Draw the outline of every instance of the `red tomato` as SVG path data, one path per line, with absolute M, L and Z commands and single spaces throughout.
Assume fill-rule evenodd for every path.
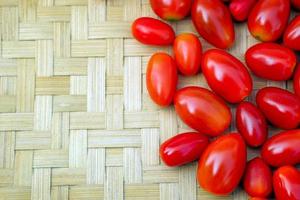
M 248 162 L 245 170 L 243 184 L 245 190 L 250 196 L 261 197 L 267 197 L 271 194 L 272 190 L 272 172 L 270 168 L 261 158 L 257 157 Z
M 200 35 L 210 43 L 215 46 L 219 48 L 225 49 L 231 47 L 234 42 L 235 36 L 234 28 L 233 24 L 228 8 L 219 0 L 195 0 L 192 6 L 192 10 L 191 14 L 192 16 L 192 20 L 196 28 Z
M 242 177 L 245 168 L 246 162 L 246 146 L 240 134 L 236 133 L 227 134 L 220 137 L 214 141 L 210 143 L 206 149 L 203 153 L 199 161 L 198 165 L 197 178 L 199 183 L 201 187 L 210 192 L 219 195 L 226 195 L 232 192 L 236 188 L 240 181 Z
M 289 166 L 283 166 L 278 169 L 274 172 L 273 179 L 273 185 L 275 193 L 276 199 L 279 200 L 300 200 L 300 173 L 295 167 Z
M 299 51 L 300 49 L 300 16 L 298 16 L 294 18 L 288 26 L 285 31 L 283 38 L 284 45 L 292 49 Z
M 253 197 L 249 198 L 249 200 L 269 200 L 266 198 L 256 197 Z
M 174 31 L 171 26 L 159 20 L 153 18 L 147 17 L 142 17 L 137 19 L 133 22 L 132 27 L 131 26 L 133 36 L 140 42 L 144 44 L 151 45 L 163 45 L 161 46 L 167 45 L 171 45 L 175 39 L 175 35 Z
M 146 74 L 146 83 L 149 94 L 153 101 L 157 104 L 161 106 L 167 106 L 172 103 L 174 95 L 176 90 L 178 76 L 177 78 L 177 70 L 175 62 L 172 57 L 165 53 L 156 53 L 152 55 L 149 61 Z
M 294 69 L 296 65 L 296 57 L 295 53 L 291 50 L 285 47 L 278 44 L 272 43 L 260 43 L 253 46 L 246 51 L 245 57 L 248 67 L 252 70 L 254 74 L 262 78 L 278 81 L 287 80 L 292 76 Z
M 251 34 L 256 38 L 262 41 L 274 41 L 278 40 L 281 36 L 288 22 L 289 17 L 290 13 L 290 0 L 259 0 L 253 8 L 248 18 L 248 28 Z
M 263 113 L 270 122 L 274 125 L 280 128 L 285 129 L 294 129 L 299 125 L 300 121 L 300 98 L 294 94 L 286 90 L 280 88 L 272 87 L 267 87 L 262 89 L 257 93 L 256 100 L 258 106 Z
M 188 15 L 190 11 L 192 3 L 192 0 L 150 0 L 150 3 L 153 10 L 158 16 L 165 20 L 178 20 L 182 19 Z
M 239 131 L 245 140 L 248 145 L 253 147 L 257 147 L 261 145 L 266 141 L 268 133 L 267 124 L 265 118 L 261 112 L 256 106 L 249 102 L 241 102 L 237 108 L 236 113 L 236 122 L 238 131 Z
M 296 70 L 293 81 L 293 85 L 295 94 L 299 96 L 300 98 L 300 64 L 298 64 Z
M 299 163 L 300 163 L 300 129 L 295 129 L 297 130 L 284 131 L 278 134 L 273 136 L 264 144 L 262 149 L 261 154 L 264 160 L 269 164 L 273 166 L 277 167 L 285 165 L 293 165 Z
M 251 93 L 252 89 L 252 79 L 249 73 L 243 63 L 225 51 L 217 49 L 213 49 L 206 51 L 203 55 L 202 64 L 201 62 L 202 71 L 206 79 L 208 84 L 213 91 L 222 97 L 227 101 L 231 103 L 237 103 L 241 101 L 245 98 Z
M 175 136 L 169 139 L 163 143 L 160 147 L 160 155 L 165 164 L 169 166 L 178 166 L 186 164 L 195 160 L 199 158 L 202 153 L 207 146 L 209 142 L 208 137 L 202 134 L 193 132 L 189 132 L 187 133 L 183 133 Z
M 201 62 L 202 50 L 202 46 L 198 38 L 194 34 L 190 33 L 185 33 L 177 36 L 174 42 L 173 49 L 176 63 L 179 70 L 183 75 L 194 75 L 198 72 L 199 72 Z
M 212 136 L 216 136 L 221 134 L 225 130 L 229 127 L 231 120 L 231 113 L 229 108 L 222 99 L 217 96 L 208 90 L 200 87 L 191 86 L 180 89 L 176 93 L 174 99 L 174 103 L 176 111 L 179 116 L 187 125 L 201 133 L 203 133 Z
M 232 0 L 229 6 L 229 9 L 234 19 L 238 21 L 244 21 L 248 18 L 248 14 L 249 16 L 251 10 L 254 6 L 257 1 L 258 0 Z
M 300 10 L 300 0 L 291 0 L 292 5 L 295 9 Z

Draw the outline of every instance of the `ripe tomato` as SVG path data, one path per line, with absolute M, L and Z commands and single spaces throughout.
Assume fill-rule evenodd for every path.
M 271 194 L 272 190 L 272 172 L 270 168 L 261 158 L 257 157 L 248 162 L 245 170 L 243 184 L 245 190 L 250 196 L 261 197 L 267 197 Z
M 209 142 L 208 137 L 200 133 L 194 132 L 190 132 L 186 133 L 183 133 L 175 136 L 169 139 L 163 143 L 160 147 L 160 155 L 165 164 L 169 166 L 179 166 L 193 161 L 199 158 L 203 151 L 207 146 Z
M 266 198 L 256 197 L 253 197 L 249 198 L 249 200 L 269 200 Z
M 194 34 L 190 33 L 185 33 L 177 36 L 175 39 L 173 47 L 175 59 L 178 68 L 180 72 L 184 75 L 194 75 L 198 72 L 199 72 L 201 62 L 202 50 L 202 46 L 198 38 Z
M 300 64 L 298 64 L 296 70 L 295 75 L 294 73 L 293 85 L 295 94 L 299 96 L 300 98 Z
M 290 0 L 259 0 L 253 8 L 248 18 L 248 28 L 251 34 L 257 39 L 265 42 L 269 41 L 274 41 L 278 40 L 281 36 L 285 28 L 289 18 L 290 12 Z
M 285 129 L 293 129 L 299 126 L 300 120 L 300 98 L 294 94 L 286 90 L 280 88 L 272 87 L 267 87 L 262 89 L 257 93 L 256 100 L 257 105 L 269 121 L 274 125 L 280 128 Z
M 276 199 L 279 200 L 299 200 L 300 198 L 300 173 L 295 167 L 289 166 L 283 166 L 278 169 L 274 172 L 273 179 L 273 185 L 275 193 Z
M 175 33 L 171 26 L 159 20 L 153 18 L 147 17 L 143 17 L 136 19 L 133 23 L 131 28 L 133 36 L 140 42 L 144 44 L 151 45 L 171 45 L 173 42 L 175 38 Z
M 170 20 L 174 21 L 182 19 L 188 15 L 190 11 L 192 3 L 192 0 L 150 0 L 150 3 L 153 10 L 159 17 L 165 20 Z
M 177 70 L 175 62 L 172 57 L 165 53 L 156 53 L 152 55 L 149 61 L 146 74 L 146 83 L 149 94 L 153 101 L 157 104 L 161 106 L 167 106 L 172 103 L 174 95 L 176 90 L 178 76 L 177 78 Z
M 249 16 L 251 10 L 254 6 L 257 0 L 232 0 L 229 5 L 229 9 L 231 13 L 231 14 L 235 20 L 240 21 L 244 21 L 248 18 L 248 14 Z
M 228 8 L 219 0 L 195 0 L 192 6 L 192 10 L 191 14 L 192 16 L 192 20 L 197 30 L 202 37 L 210 43 L 215 46 L 219 48 L 225 49 L 231 47 L 234 42 L 235 36 L 234 28 L 233 24 Z
M 262 113 L 256 106 L 249 102 L 243 102 L 238 105 L 236 112 L 236 123 L 238 131 L 239 131 L 245 140 L 248 145 L 253 147 L 257 147 L 261 145 L 266 141 L 268 133 L 267 124 L 265 118 Z
M 208 90 L 200 87 L 191 86 L 180 89 L 176 93 L 174 99 L 174 103 L 176 111 L 179 116 L 187 125 L 201 133 L 203 133 L 212 136 L 216 136 L 221 134 L 225 130 L 229 127 L 231 119 L 231 113 L 229 108 L 222 99 L 217 96 Z
M 296 65 L 296 56 L 294 52 L 286 47 L 273 43 L 260 43 L 253 46 L 246 51 L 245 58 L 248 67 L 252 70 L 254 74 L 262 78 L 278 81 L 287 80 L 292 76 L 294 69 Z
M 298 16 L 294 18 L 288 26 L 285 31 L 283 38 L 284 45 L 292 49 L 299 51 L 300 49 L 300 16 Z
M 264 144 L 262 149 L 261 154 L 264 160 L 269 164 L 273 166 L 277 167 L 285 165 L 293 165 L 299 163 L 300 163 L 300 129 L 296 129 L 296 130 L 285 131 L 278 133 L 280 134 L 275 135 L 268 139 L 266 143 Z
M 201 62 L 202 71 L 206 79 L 209 86 L 214 92 L 222 97 L 227 101 L 231 103 L 237 103 L 241 101 L 245 98 L 251 93 L 252 89 L 252 79 L 249 73 L 243 63 L 225 51 L 217 49 L 213 49 L 206 51 L 203 55 L 202 64 Z
M 236 188 L 240 181 L 242 177 L 245 168 L 246 162 L 246 146 L 240 134 L 236 133 L 230 133 L 222 136 L 210 143 L 206 149 L 203 153 L 200 159 L 198 164 L 197 177 L 199 183 L 201 187 L 210 192 L 215 194 L 222 195 L 226 195 L 232 192 Z
M 291 0 L 292 5 L 295 9 L 300 10 L 300 0 Z

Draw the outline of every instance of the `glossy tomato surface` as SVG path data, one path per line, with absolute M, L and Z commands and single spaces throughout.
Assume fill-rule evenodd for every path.
M 296 65 L 296 56 L 294 52 L 286 47 L 280 45 L 275 43 L 260 43 L 251 47 L 246 51 L 245 58 L 246 62 L 248 66 L 254 74 L 262 78 L 268 79 L 276 81 L 288 80 L 292 75 Z
M 242 177 L 245 168 L 246 162 L 246 146 L 240 134 L 236 133 L 230 133 L 222 136 L 210 143 L 203 153 L 198 163 L 197 179 L 201 187 L 210 192 L 214 194 L 221 195 L 226 195 L 232 192 L 236 188 L 240 181 Z
M 256 197 L 250 197 L 249 200 L 268 200 L 268 198 Z
M 300 16 L 298 16 L 294 18 L 288 26 L 285 31 L 283 38 L 284 45 L 292 49 L 299 51 L 300 49 Z
M 251 93 L 252 89 L 252 79 L 249 73 L 243 63 L 236 58 L 230 54 L 223 50 L 215 49 L 211 49 L 204 53 L 201 65 L 202 71 L 209 86 L 214 92 L 222 97 L 227 101 L 231 103 L 237 103 L 241 101 L 245 98 Z
M 215 136 L 219 135 L 229 127 L 231 120 L 231 113 L 229 108 L 222 99 L 215 95 L 215 94 L 204 88 L 194 86 L 190 86 L 181 89 L 176 92 L 174 99 L 174 103 L 176 112 L 179 116 L 187 125 L 201 133 L 203 133 L 211 136 Z
M 244 21 L 248 18 L 248 14 L 249 16 L 251 10 L 254 6 L 257 1 L 258 0 L 232 0 L 229 5 L 229 9 L 231 13 L 231 14 L 235 20 L 240 21 Z
M 297 130 L 284 131 L 277 134 L 268 139 L 266 143 L 263 146 L 261 153 L 263 159 L 269 164 L 276 167 L 287 165 L 293 165 L 299 163 L 300 163 L 300 129 L 295 129 Z
M 247 162 L 247 165 L 245 170 L 243 182 L 243 186 L 245 190 L 248 194 L 249 196 L 262 197 L 267 197 L 271 194 L 272 190 L 272 172 L 270 168 L 261 158 L 257 157 Z
M 267 87 L 260 90 L 257 94 L 256 98 L 256 102 L 258 106 L 265 116 L 271 123 L 277 127 L 284 129 L 293 129 L 299 126 L 300 118 L 300 98 L 294 94 L 286 90 L 280 88 L 272 87 Z
M 243 137 L 248 145 L 252 147 L 257 147 L 261 145 L 265 142 L 267 138 L 268 132 L 267 124 L 264 116 L 260 110 L 253 104 L 249 102 L 243 102 L 238 105 L 236 112 L 236 122 L 237 128 L 239 132 Z
M 295 167 L 289 166 L 284 166 L 277 169 L 274 173 L 273 179 L 273 183 L 276 199 L 277 200 L 300 200 L 300 173 Z
M 266 42 L 276 41 L 281 37 L 288 22 L 289 17 L 290 13 L 290 0 L 259 0 L 253 8 L 248 18 L 248 28 L 250 32 L 253 36 L 259 40 Z
M 192 9 L 191 16 L 192 14 L 192 20 L 197 30 L 202 37 L 210 43 L 215 46 L 219 48 L 225 49 L 231 47 L 233 44 L 235 39 L 235 35 L 233 23 L 228 8 L 219 0 L 195 0 L 193 4 Z
M 167 106 L 172 103 L 175 94 L 177 83 L 177 70 L 175 62 L 171 56 L 165 53 L 154 53 L 148 63 L 146 75 L 146 85 L 150 96 L 155 103 L 161 106 Z
M 191 33 L 184 33 L 179 35 L 178 35 L 175 40 L 173 45 L 174 55 L 177 66 L 180 72 L 184 75 L 193 75 L 197 74 L 198 71 L 199 73 L 200 68 L 202 53 L 202 46 L 197 36 Z
M 300 10 L 300 0 L 291 0 L 292 5 L 295 9 Z
M 153 18 L 147 17 L 143 17 L 136 19 L 133 23 L 131 28 L 133 36 L 136 38 L 135 39 L 144 44 L 151 45 L 161 45 L 163 46 L 172 44 L 175 38 L 175 33 L 171 26 L 159 20 Z
M 203 151 L 207 146 L 209 142 L 208 137 L 200 133 L 194 132 L 187 132 L 189 133 L 185 133 L 179 134 L 169 139 L 163 143 L 160 147 L 160 155 L 165 164 L 169 166 L 179 166 L 193 161 L 199 158 Z
M 299 96 L 300 98 L 300 64 L 298 64 L 294 75 L 293 81 L 293 85 L 295 94 Z

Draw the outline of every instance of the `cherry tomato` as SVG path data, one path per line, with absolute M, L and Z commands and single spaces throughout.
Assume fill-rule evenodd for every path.
M 284 45 L 290 48 L 295 50 L 300 51 L 300 16 L 298 16 L 294 18 L 288 26 L 285 31 L 283 38 Z
M 243 184 L 245 190 L 250 196 L 261 197 L 267 197 L 271 194 L 272 190 L 272 172 L 270 168 L 261 158 L 257 157 L 248 162 L 245 170 Z
M 183 75 L 194 75 L 198 72 L 199 72 L 201 62 L 202 50 L 202 46 L 198 38 L 194 34 L 190 33 L 185 33 L 177 36 L 174 42 L 173 49 L 176 63 L 179 70 Z
M 269 200 L 266 198 L 256 197 L 253 197 L 249 198 L 249 200 Z
M 234 19 L 238 21 L 244 21 L 248 18 L 248 14 L 249 16 L 251 10 L 254 6 L 257 1 L 258 0 L 232 0 L 230 4 L 229 5 L 229 9 Z
M 187 125 L 201 133 L 203 133 L 212 136 L 216 136 L 221 134 L 225 130 L 229 127 L 231 120 L 231 113 L 229 108 L 222 99 L 217 96 L 208 90 L 200 87 L 191 86 L 180 89 L 176 93 L 174 99 L 174 103 L 176 111 L 179 116 Z
M 253 46 L 246 51 L 245 57 L 248 67 L 252 70 L 254 74 L 262 78 L 268 79 L 276 81 L 288 80 L 292 76 L 294 69 L 296 65 L 296 56 L 294 52 L 286 47 L 273 43 L 260 43 Z
M 259 0 L 253 8 L 248 18 L 248 28 L 251 34 L 257 39 L 265 42 L 269 42 L 278 40 L 281 36 L 288 22 L 289 17 L 290 13 L 290 0 Z
M 243 102 L 238 105 L 236 112 L 236 122 L 238 131 L 239 131 L 245 140 L 248 145 L 253 147 L 257 147 L 261 145 L 266 141 L 268 133 L 267 124 L 265 118 L 262 113 L 256 106 L 249 102 Z
M 299 96 L 300 98 L 300 64 L 298 64 L 296 70 L 293 81 L 293 85 L 295 94 Z
M 222 97 L 227 101 L 231 103 L 237 103 L 241 101 L 245 98 L 251 93 L 252 89 L 252 79 L 249 73 L 244 65 L 240 61 L 230 54 L 223 50 L 216 49 L 212 49 L 207 51 L 203 54 L 202 65 L 201 63 L 202 71 L 210 87 L 214 92 Z
M 209 142 L 208 137 L 200 133 L 194 132 L 189 132 L 187 133 L 183 133 L 175 136 L 169 139 L 163 143 L 160 147 L 160 155 L 165 164 L 169 166 L 178 166 L 186 164 L 195 160 L 199 158 L 203 151 L 207 146 Z
M 295 9 L 300 10 L 300 0 L 291 0 L 292 5 Z
M 172 57 L 165 53 L 155 53 L 150 59 L 148 65 L 146 75 L 146 83 L 149 94 L 153 101 L 157 104 L 161 106 L 167 106 L 172 103 L 174 95 L 176 90 L 178 76 L 177 78 L 177 70 L 175 62 Z
M 298 129 L 294 130 L 284 131 L 278 134 L 273 136 L 264 144 L 262 149 L 261 154 L 264 160 L 269 164 L 273 166 L 277 167 L 285 165 L 293 165 L 299 163 L 300 163 L 300 129 Z
M 192 20 L 197 30 L 202 37 L 210 43 L 215 46 L 219 48 L 225 49 L 230 47 L 234 44 L 235 35 L 233 23 L 228 9 L 220 0 L 195 0 L 192 6 L 192 10 L 191 14 L 192 16 Z
M 268 120 L 274 125 L 280 128 L 285 129 L 294 129 L 299 125 L 300 121 L 300 98 L 294 94 L 286 90 L 280 88 L 272 87 L 267 87 L 260 90 L 257 94 L 256 98 L 256 102 L 258 106 Z
M 151 45 L 171 45 L 173 42 L 175 38 L 175 33 L 171 26 L 159 20 L 153 18 L 147 17 L 143 17 L 136 19 L 133 23 L 131 28 L 133 36 L 140 42 L 144 44 Z
M 273 179 L 273 185 L 275 193 L 276 199 L 279 200 L 300 200 L 300 173 L 295 167 L 289 166 L 283 166 L 278 169 L 274 172 Z
M 192 3 L 192 0 L 150 0 L 150 3 L 153 10 L 159 17 L 165 20 L 170 20 L 174 21 L 182 19 L 188 15 L 190 11 Z
M 242 177 L 245 168 L 246 162 L 246 146 L 240 134 L 236 133 L 230 133 L 222 136 L 210 143 L 206 149 L 203 153 L 198 163 L 197 178 L 200 186 L 209 192 L 219 195 L 226 195 L 232 192 L 236 188 L 240 181 Z

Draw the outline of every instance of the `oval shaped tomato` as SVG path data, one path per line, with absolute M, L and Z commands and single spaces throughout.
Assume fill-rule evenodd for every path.
M 300 10 L 300 0 L 291 0 L 292 5 L 295 9 Z
M 299 51 L 300 49 L 300 16 L 296 16 L 291 22 L 286 29 L 283 37 L 283 41 L 284 45 L 292 49 Z
M 197 36 L 191 33 L 185 33 L 177 36 L 175 39 L 173 47 L 175 60 L 178 68 L 180 72 L 184 75 L 194 75 L 198 72 L 199 72 L 201 62 L 202 50 L 202 46 Z
M 238 105 L 236 112 L 236 123 L 238 131 L 239 131 L 245 140 L 248 145 L 253 147 L 257 147 L 261 145 L 265 142 L 267 138 L 268 132 L 267 124 L 265 118 L 260 110 L 253 104 L 249 102 L 243 102 Z
M 178 76 L 177 78 L 177 70 L 175 62 L 171 56 L 165 53 L 154 53 L 148 63 L 146 75 L 146 85 L 150 96 L 155 103 L 161 106 L 167 106 L 172 103 L 174 95 L 176 90 Z
M 273 166 L 277 167 L 285 165 L 293 165 L 299 163 L 300 163 L 300 129 L 295 129 L 297 130 L 284 131 L 277 134 L 268 139 L 266 143 L 264 144 L 262 149 L 261 154 L 264 160 L 269 164 Z
M 191 13 L 193 22 L 197 30 L 202 37 L 210 43 L 215 46 L 219 48 L 225 49 L 231 47 L 233 44 L 235 39 L 235 35 L 233 23 L 228 9 L 220 0 L 195 0 L 193 4 Z
M 169 139 L 163 143 L 160 147 L 160 155 L 165 164 L 169 166 L 178 166 L 186 164 L 195 160 L 199 158 L 203 151 L 207 146 L 209 142 L 208 137 L 200 133 L 194 132 L 187 132 L 189 133 L 185 133 L 179 134 Z
M 252 89 L 252 79 L 249 73 L 244 65 L 237 59 L 225 51 L 217 49 L 213 49 L 206 51 L 203 55 L 202 64 L 201 62 L 202 71 L 206 79 L 209 86 L 214 92 L 222 97 L 227 101 L 231 103 L 237 103 L 241 101 L 245 98 L 251 93 Z
M 296 128 L 299 124 L 300 120 L 300 98 L 294 94 L 286 90 L 280 88 L 272 87 L 267 87 L 260 90 L 257 94 L 256 98 L 256 102 L 258 106 L 268 120 L 274 125 L 280 128 L 285 129 L 292 129 Z
M 289 17 L 290 13 L 290 0 L 259 0 L 253 8 L 248 18 L 248 28 L 251 34 L 257 39 L 265 42 L 269 42 L 278 40 L 281 36 L 288 22 Z
M 300 198 L 300 173 L 295 167 L 289 166 L 283 166 L 278 169 L 274 172 L 273 179 L 273 185 L 275 193 L 276 199 L 279 200 L 299 200 Z
M 252 70 L 254 74 L 262 78 L 268 79 L 276 81 L 288 80 L 292 76 L 294 69 L 296 65 L 296 56 L 294 52 L 288 48 L 285 47 L 278 44 L 272 43 L 260 43 L 251 47 L 246 51 L 245 58 L 248 67 Z
M 293 84 L 295 94 L 299 96 L 300 98 L 300 64 L 298 64 L 294 75 Z
M 203 133 L 211 136 L 215 136 L 219 135 L 229 127 L 231 120 L 231 113 L 229 108 L 222 99 L 217 96 L 208 90 L 204 88 L 194 86 L 190 86 L 181 89 L 176 92 L 174 99 L 174 103 L 176 111 L 179 116 L 187 125 L 201 133 Z
M 232 0 L 229 5 L 229 9 L 231 13 L 231 14 L 235 20 L 240 21 L 244 21 L 248 18 L 248 14 L 249 16 L 251 10 L 254 6 L 257 1 L 258 0 Z
M 175 38 L 175 33 L 171 26 L 159 20 L 153 18 L 147 17 L 142 17 L 137 19 L 133 22 L 133 23 L 131 28 L 133 36 L 140 42 L 144 44 L 151 45 L 161 45 L 163 46 L 172 44 Z
M 261 158 L 257 157 L 248 162 L 245 170 L 243 184 L 245 190 L 250 196 L 261 197 L 267 197 L 271 194 L 272 190 L 272 172 L 270 168 Z
M 203 153 L 198 163 L 197 178 L 200 186 L 209 192 L 219 195 L 226 195 L 232 192 L 236 188 L 240 181 L 242 177 L 245 168 L 246 162 L 246 146 L 240 134 L 236 133 L 227 134 L 220 137 L 214 141 L 210 143 Z

